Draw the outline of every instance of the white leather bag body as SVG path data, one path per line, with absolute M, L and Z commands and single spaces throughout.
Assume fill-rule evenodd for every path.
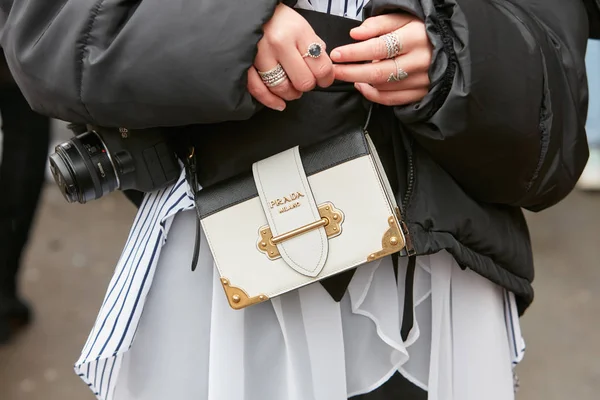
M 264 301 L 309 284 L 405 249 L 405 236 L 400 224 L 401 218 L 394 196 L 372 141 L 361 128 L 353 132 L 332 138 L 323 143 L 303 149 L 296 147 L 255 163 L 250 174 L 232 179 L 198 192 L 196 198 L 196 209 L 230 306 L 239 309 Z

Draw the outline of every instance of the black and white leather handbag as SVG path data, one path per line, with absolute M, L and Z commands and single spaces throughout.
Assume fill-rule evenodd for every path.
M 295 147 L 253 164 L 251 173 L 222 182 L 196 193 L 196 207 L 200 223 L 211 250 L 229 305 L 235 309 L 241 309 L 397 252 L 403 253 L 405 246 L 405 235 L 402 229 L 400 212 L 376 150 L 367 132 L 359 127 L 354 131 L 331 138 L 322 143 L 304 148 Z

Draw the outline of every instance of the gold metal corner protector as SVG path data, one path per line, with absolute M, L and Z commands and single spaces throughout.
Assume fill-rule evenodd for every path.
M 388 218 L 389 229 L 384 233 L 382 240 L 382 250 L 371 254 L 368 256 L 367 261 L 370 262 L 398 252 L 402 250 L 405 246 L 405 241 L 404 237 L 396 220 L 393 215 Z
M 263 302 L 269 299 L 269 297 L 263 294 L 254 297 L 250 297 L 244 290 L 238 287 L 231 286 L 230 281 L 226 278 L 221 278 L 221 282 L 228 300 L 230 307 L 236 310 L 242 309 L 249 306 Z

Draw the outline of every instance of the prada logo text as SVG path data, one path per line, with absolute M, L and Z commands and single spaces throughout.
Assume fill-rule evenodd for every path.
M 272 209 L 276 207 L 282 207 L 279 209 L 279 213 L 283 213 L 299 207 L 301 206 L 300 199 L 306 196 L 300 192 L 294 192 L 287 196 L 270 201 L 270 208 Z

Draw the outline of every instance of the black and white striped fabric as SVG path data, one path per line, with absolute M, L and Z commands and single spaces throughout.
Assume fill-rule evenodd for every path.
M 145 300 L 151 285 L 161 249 L 166 241 L 166 234 L 169 230 L 173 217 L 181 211 L 193 209 L 194 204 L 183 173 L 178 182 L 172 186 L 146 196 L 139 210 L 117 266 L 93 329 L 75 366 L 75 371 L 88 385 L 99 399 L 110 399 L 115 383 L 114 376 L 118 372 L 123 353 L 130 348 L 144 307 Z
M 362 18 L 362 14 L 364 7 L 368 2 L 368 0 L 298 0 L 296 7 L 304 9 L 313 10 L 360 20 Z

